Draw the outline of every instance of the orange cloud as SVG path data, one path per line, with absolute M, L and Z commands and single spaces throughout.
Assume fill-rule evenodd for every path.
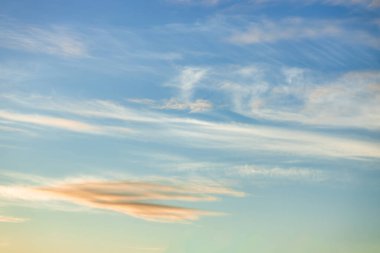
M 221 213 L 206 211 L 164 203 L 162 202 L 174 201 L 189 202 L 212 201 L 218 200 L 218 195 L 241 197 L 245 194 L 220 185 L 207 183 L 196 183 L 171 181 L 167 180 L 159 182 L 145 181 L 134 181 L 130 180 L 120 181 L 116 181 L 93 179 L 87 179 L 78 181 L 62 181 L 52 184 L 44 186 L 19 187 L 11 186 L 4 186 L 0 187 L 0 196 L 25 201 L 25 200 L 36 201 L 63 201 L 86 207 L 98 209 L 108 210 L 152 221 L 169 222 L 175 222 L 194 221 L 205 215 L 220 215 Z M 28 191 L 28 195 L 22 194 Z

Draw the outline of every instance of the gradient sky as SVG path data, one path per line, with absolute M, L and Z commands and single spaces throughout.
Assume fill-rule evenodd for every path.
M 149 253 L 271 253 L 333 253 L 380 252 L 380 4 L 377 0 L 252 0 L 248 1 L 218 0 L 95 1 L 91 0 L 1 0 L 0 9 L 0 252 L 13 253 L 93 253 L 108 252 Z

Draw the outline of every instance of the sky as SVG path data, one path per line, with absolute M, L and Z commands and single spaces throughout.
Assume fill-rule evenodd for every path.
M 148 0 L 141 1 L 47 0 L 1 0 L 0 5 L 0 252 L 15 253 L 85 252 L 172 253 L 273 253 L 333 253 L 380 252 L 380 2 L 376 0 Z

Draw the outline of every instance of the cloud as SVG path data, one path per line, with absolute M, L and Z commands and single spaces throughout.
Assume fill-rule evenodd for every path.
M 359 128 L 373 130 L 380 129 L 380 93 L 380 73 L 376 71 L 355 71 L 326 75 L 321 72 L 308 69 L 259 65 L 255 66 L 249 65 L 217 68 L 211 69 L 209 78 L 204 83 L 200 89 L 212 92 L 225 101 L 228 108 L 233 111 L 252 118 L 283 122 L 291 122 L 320 127 Z
M 327 4 L 338 5 L 349 5 L 347 6 L 354 5 L 360 5 L 364 6 L 368 8 L 379 8 L 380 6 L 380 1 L 378 0 L 324 0 L 326 1 L 322 1 Z
M 323 4 L 328 5 L 347 6 L 360 6 L 371 9 L 380 7 L 380 1 L 378 0 L 286 0 L 282 2 L 293 4 Z M 278 1 L 276 0 L 253 0 L 252 2 L 255 4 L 265 4 L 272 3 L 270 4 L 278 3 Z
M 249 165 L 242 166 L 238 166 L 231 169 L 231 173 L 236 173 L 244 177 L 248 176 L 259 177 L 281 178 L 285 178 L 293 180 L 304 180 L 323 181 L 328 179 L 328 174 L 319 170 L 312 169 L 298 168 L 280 168 L 282 167 L 266 168 Z
M 222 1 L 220 0 L 166 0 L 169 2 L 177 4 L 195 5 L 200 5 L 213 6 L 218 4 Z
M 63 57 L 84 57 L 88 56 L 88 49 L 83 39 L 81 39 L 79 35 L 71 31 L 67 28 L 63 26 L 52 26 L 48 28 L 44 28 L 36 26 L 15 24 L 16 23 L 8 22 L 2 19 L 0 25 L 0 47 L 11 49 L 20 50 L 36 53 L 48 54 Z
M 267 125 L 254 125 L 228 121 L 216 122 L 176 116 L 154 111 L 132 109 L 111 101 L 89 100 L 79 101 L 63 100 L 56 98 L 53 104 L 51 98 L 20 96 L 4 96 L 11 98 L 13 102 L 22 101 L 24 106 L 42 108 L 46 110 L 91 118 L 92 120 L 117 119 L 121 121 L 118 125 L 136 121 L 130 127 L 135 137 L 147 138 L 152 142 L 178 144 L 200 148 L 221 149 L 225 151 L 236 151 L 250 153 L 260 151 L 267 151 L 285 153 L 290 153 L 303 156 L 320 156 L 350 158 L 357 158 L 361 157 L 374 158 L 380 157 L 380 150 L 376 141 L 360 140 L 350 137 L 337 137 L 330 134 L 283 127 L 275 127 Z M 265 98 L 264 94 L 279 94 L 279 97 L 284 97 L 286 93 L 294 90 L 286 87 L 276 86 L 273 92 L 258 93 L 263 101 L 263 106 L 276 100 L 277 96 Z M 99 124 L 97 125 L 103 133 L 119 135 L 119 126 Z M 243 110 L 248 109 L 248 111 L 237 112 L 252 116 L 250 109 L 251 93 L 241 101 Z M 285 114 L 284 103 L 273 104 L 272 110 L 278 113 Z M 29 120 L 30 114 L 19 116 L 22 120 L 25 116 Z M 287 118 L 277 117 L 276 120 L 287 120 Z M 233 95 L 235 91 L 229 91 L 227 95 Z M 289 108 L 299 110 L 297 106 Z M 259 104 L 256 108 L 263 109 Z M 298 79 L 288 77 L 293 81 Z M 220 85 L 215 88 L 220 89 Z
M 178 89 L 178 93 L 177 98 L 172 98 L 165 101 L 163 105 L 157 107 L 161 109 L 180 110 L 190 110 L 190 112 L 201 112 L 206 111 L 212 109 L 213 105 L 210 101 L 203 99 L 193 99 L 193 92 L 200 83 L 208 74 L 208 69 L 204 68 L 196 67 L 185 67 L 179 71 L 181 72 L 167 85 L 174 87 Z
M 273 120 L 288 121 L 311 125 L 363 128 L 375 130 L 380 128 L 380 100 L 380 74 L 376 72 L 354 72 L 346 73 L 334 79 L 318 85 L 313 79 L 312 75 L 308 76 L 308 72 L 302 71 L 298 73 L 284 72 L 284 76 L 289 79 L 281 86 L 268 88 L 266 95 L 258 95 L 256 98 L 252 97 L 251 108 L 249 114 L 254 117 L 263 118 Z M 286 103 L 291 99 L 298 100 L 297 104 Z
M 176 139 L 182 138 L 191 145 L 200 148 L 214 148 L 222 150 L 238 150 L 247 154 L 254 153 L 258 151 L 274 152 L 302 156 L 319 156 L 349 158 L 380 158 L 380 149 L 376 141 L 364 141 L 351 138 L 336 137 L 317 133 L 310 131 L 295 130 L 264 126 L 240 124 L 228 124 L 208 123 L 204 122 L 204 125 L 194 125 L 191 127 L 180 127 L 173 129 L 169 132 L 171 136 L 176 136 Z
M 183 67 L 185 68 L 181 69 L 179 75 L 171 81 L 168 85 L 168 86 L 172 86 L 178 88 L 180 91 L 180 99 L 184 101 L 190 101 L 194 87 L 207 75 L 208 71 L 207 69 L 198 67 Z
M 28 219 L 14 217 L 6 216 L 1 216 L 0 214 L 0 223 L 21 223 L 26 221 Z
M 181 102 L 174 98 L 167 100 L 163 106 L 162 105 L 161 109 L 181 110 L 190 110 L 190 112 L 203 112 L 212 109 L 213 105 L 211 102 L 203 99 L 198 99 L 192 102 Z
M 141 105 L 147 106 L 151 108 L 157 109 L 172 110 L 178 110 L 182 111 L 184 110 L 188 110 L 191 112 L 202 112 L 210 110 L 213 108 L 213 104 L 209 101 L 204 99 L 197 99 L 193 101 L 185 102 L 182 101 L 176 98 L 173 98 L 161 101 L 157 101 L 149 99 L 143 99 L 139 98 L 141 99 L 128 99 L 127 98 L 128 102 Z
M 366 45 L 378 49 L 380 44 L 380 38 L 363 30 L 359 30 L 353 27 L 348 27 L 348 24 L 341 21 L 337 21 L 313 20 L 301 18 L 287 18 L 279 20 L 273 20 L 263 19 L 256 22 L 252 22 L 249 26 L 246 31 L 241 32 L 237 32 L 228 39 L 231 43 L 244 45 L 266 43 L 274 43 L 284 41 L 291 41 L 309 39 L 329 38 L 343 40 L 344 43 L 357 43 Z
M 112 126 L 101 126 L 85 123 L 80 121 L 57 117 L 35 114 L 30 114 L 18 113 L 4 110 L 0 110 L 0 119 L 13 122 L 27 123 L 35 125 L 61 129 L 64 130 L 82 133 L 97 134 L 130 134 L 132 131 L 129 129 L 120 127 Z M 17 130 L 20 131 L 20 129 Z
M 143 122 L 147 123 L 149 122 L 153 123 L 162 120 L 160 119 L 156 119 L 157 115 L 149 112 L 141 113 L 131 108 L 126 107 L 119 103 L 113 101 L 107 100 L 91 99 L 93 100 L 81 100 L 77 101 L 75 100 L 62 98 L 62 99 L 45 96 L 35 95 L 25 96 L 21 97 L 13 94 L 0 95 L 3 98 L 13 102 L 30 108 L 34 108 L 47 111 L 63 112 L 90 118 L 98 118 L 113 119 L 127 121 Z M 141 100 L 137 102 L 141 103 Z
M 44 202 L 49 201 L 62 201 L 90 208 L 108 210 L 151 221 L 170 222 L 194 221 L 205 215 L 216 215 L 221 213 L 211 212 L 190 208 L 164 204 L 160 202 L 174 201 L 185 202 L 214 201 L 219 199 L 215 195 L 221 195 L 237 197 L 243 197 L 245 193 L 237 191 L 216 183 L 208 182 L 183 182 L 176 180 L 145 181 L 137 180 L 110 180 L 86 178 L 76 178 L 54 182 L 44 185 L 23 186 L 13 185 L 6 185 L 0 186 L 0 198 L 11 200 Z
M 62 118 L 45 116 L 42 115 L 18 113 L 2 110 L 0 112 L 0 118 L 6 120 L 33 124 L 58 128 L 64 129 L 77 132 L 83 132 L 98 133 L 100 132 L 100 128 L 78 121 L 71 120 Z

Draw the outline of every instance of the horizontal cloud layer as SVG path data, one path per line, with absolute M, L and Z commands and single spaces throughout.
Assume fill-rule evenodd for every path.
M 230 38 L 230 42 L 238 44 L 274 43 L 281 41 L 292 41 L 306 39 L 335 38 L 340 40 L 344 39 L 344 43 L 351 42 L 362 44 L 378 49 L 379 47 L 380 38 L 375 34 L 355 28 L 347 29 L 348 24 L 343 22 L 319 20 L 312 20 L 300 18 L 287 18 L 280 20 L 265 20 L 265 19 L 250 23 L 246 31 L 238 32 L 236 33 Z
M 23 218 L 12 217 L 8 216 L 1 216 L 0 214 L 0 223 L 19 223 L 24 222 L 27 220 Z
M 1 16 L 0 29 L 0 47 L 4 48 L 28 51 L 27 52 L 48 54 L 63 57 L 88 57 L 88 49 L 85 42 L 81 39 L 79 35 L 64 27 L 57 26 L 47 27 L 49 28 L 27 25 L 16 24 L 5 20 Z
M 141 110 L 110 101 L 98 100 L 74 101 L 57 98 L 53 101 L 45 97 L 38 96 L 34 97 L 2 96 L 13 102 L 43 111 L 37 119 L 29 114 L 10 113 L 6 111 L 2 113 L 0 117 L 15 123 L 22 122 L 74 131 L 74 129 L 68 127 L 65 120 L 51 121 L 51 116 L 43 116 L 47 110 L 57 113 L 80 116 L 94 120 L 99 120 L 98 126 L 100 133 L 119 136 L 120 135 L 132 136 L 138 139 L 142 138 L 165 143 L 175 143 L 180 140 L 183 145 L 195 147 L 234 150 L 250 153 L 260 150 L 266 151 L 292 153 L 298 155 L 322 156 L 356 158 L 361 157 L 380 158 L 380 148 L 375 141 L 366 141 L 348 137 L 338 137 L 317 132 L 261 125 L 255 125 L 232 122 L 218 122 L 170 115 L 155 111 Z M 323 123 L 324 114 L 335 120 L 339 119 L 334 110 L 334 103 L 329 110 L 310 108 L 316 111 L 314 119 L 322 118 L 317 124 Z M 241 91 L 237 90 L 237 95 L 232 88 L 228 94 L 239 98 L 237 103 L 254 102 L 253 100 L 239 97 Z M 367 106 L 360 105 L 363 109 L 359 109 L 360 117 L 377 117 L 366 111 Z M 241 106 L 242 112 L 238 110 L 239 103 L 235 105 L 237 111 L 251 115 L 258 111 L 243 111 L 249 104 Z M 282 111 L 284 107 L 280 104 L 276 107 L 267 108 L 280 108 L 277 110 L 271 109 L 278 114 L 286 114 Z M 327 95 L 320 97 L 314 94 L 314 99 L 327 99 Z M 271 97 L 263 97 L 265 103 L 272 102 Z M 375 99 L 367 99 L 364 103 L 377 103 Z M 317 89 L 312 89 L 312 93 L 306 93 L 308 98 L 315 93 Z M 368 120 L 363 123 L 378 124 L 378 119 L 372 122 Z M 111 121 L 104 125 L 104 119 L 115 120 L 120 122 Z M 322 100 L 316 104 L 322 106 L 327 103 Z M 277 120 L 287 120 L 287 117 L 278 117 Z M 265 114 L 260 117 L 266 118 L 269 114 Z M 258 112 L 267 112 L 261 108 Z M 124 128 L 124 124 L 128 124 L 129 128 Z M 87 132 L 80 128 L 78 132 Z M 345 94 L 338 90 L 338 95 Z M 286 92 L 287 89 L 281 90 L 278 92 Z M 25 127 L 23 124 L 16 127 Z M 300 118 L 303 114 L 297 114 Z M 281 88 L 277 86 L 272 89 Z M 378 93 L 373 92 L 371 96 Z
M 206 211 L 174 205 L 169 205 L 161 202 L 175 201 L 188 202 L 211 201 L 219 200 L 217 195 L 221 195 L 237 197 L 243 197 L 244 193 L 229 188 L 222 185 L 213 183 L 191 182 L 180 182 L 176 180 L 145 181 L 137 180 L 112 180 L 90 179 L 76 179 L 72 180 L 65 180 L 40 186 L 29 186 L 7 185 L 0 186 L 0 198 L 11 200 L 44 202 L 55 201 L 62 201 L 90 208 L 108 210 L 152 221 L 171 222 L 193 221 L 204 215 L 216 215 L 220 213 Z

